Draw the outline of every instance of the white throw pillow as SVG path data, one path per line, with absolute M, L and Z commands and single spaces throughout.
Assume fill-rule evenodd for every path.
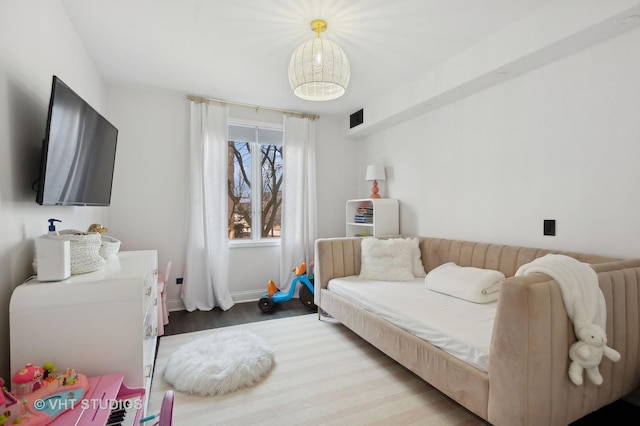
M 363 279 L 385 281 L 410 281 L 414 280 L 413 270 L 413 247 L 412 242 L 404 239 L 395 239 L 381 240 L 374 237 L 365 237 L 361 243 L 361 271 L 359 276 Z
M 419 245 L 419 238 L 416 237 L 412 238 L 405 238 L 411 242 L 413 247 L 412 262 L 413 263 L 412 267 L 413 275 L 416 277 L 421 278 L 427 276 L 422 262 L 421 255 L 421 251 Z
M 499 271 L 470 267 L 462 267 L 452 262 L 448 262 L 434 269 L 427 274 L 425 281 L 427 289 L 476 303 L 485 303 L 492 302 L 498 299 L 499 289 L 501 284 L 505 279 L 505 275 Z

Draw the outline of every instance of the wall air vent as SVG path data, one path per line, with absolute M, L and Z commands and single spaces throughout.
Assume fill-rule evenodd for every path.
M 360 109 L 360 110 L 350 115 L 350 128 L 353 128 L 363 123 L 363 109 Z

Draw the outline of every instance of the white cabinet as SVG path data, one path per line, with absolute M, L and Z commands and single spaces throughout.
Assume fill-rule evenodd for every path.
M 364 199 L 348 200 L 346 204 L 346 236 L 397 236 L 399 233 L 399 204 L 397 199 L 379 198 L 381 199 Z
M 27 363 L 41 365 L 47 362 L 53 362 L 57 369 L 75 368 L 78 373 L 94 376 L 118 372 L 125 373 L 124 383 L 130 387 L 144 387 L 146 391 L 145 408 L 146 409 L 153 371 L 157 337 L 158 300 L 157 287 L 157 250 L 121 252 L 109 258 L 105 267 L 98 271 L 72 276 L 64 281 L 43 283 L 32 281 L 19 285 L 13 292 L 10 303 L 10 348 L 12 373 L 20 370 Z

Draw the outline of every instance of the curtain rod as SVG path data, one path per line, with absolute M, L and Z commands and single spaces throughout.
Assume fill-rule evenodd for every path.
M 237 106 L 246 107 L 258 110 L 259 109 L 277 112 L 294 116 L 302 118 L 308 118 L 311 120 L 315 120 L 320 118 L 320 116 L 315 114 L 304 113 L 274 108 L 261 106 L 229 101 L 200 97 L 188 95 L 186 98 L 192 101 L 202 103 L 207 103 L 211 102 L 218 103 L 222 105 L 230 105 Z

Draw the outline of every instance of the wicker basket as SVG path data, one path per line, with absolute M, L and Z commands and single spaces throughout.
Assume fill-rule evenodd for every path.
M 95 271 L 102 268 L 106 264 L 106 260 L 100 255 L 100 250 L 102 243 L 101 233 L 91 233 L 75 230 L 63 230 L 58 232 L 59 236 L 54 237 L 70 241 L 70 264 L 71 274 L 81 274 Z
M 119 250 L 121 243 L 121 241 L 114 238 L 108 235 L 104 234 L 100 234 L 101 236 L 101 245 L 99 253 L 103 258 L 107 259 L 112 256 L 116 254 Z

